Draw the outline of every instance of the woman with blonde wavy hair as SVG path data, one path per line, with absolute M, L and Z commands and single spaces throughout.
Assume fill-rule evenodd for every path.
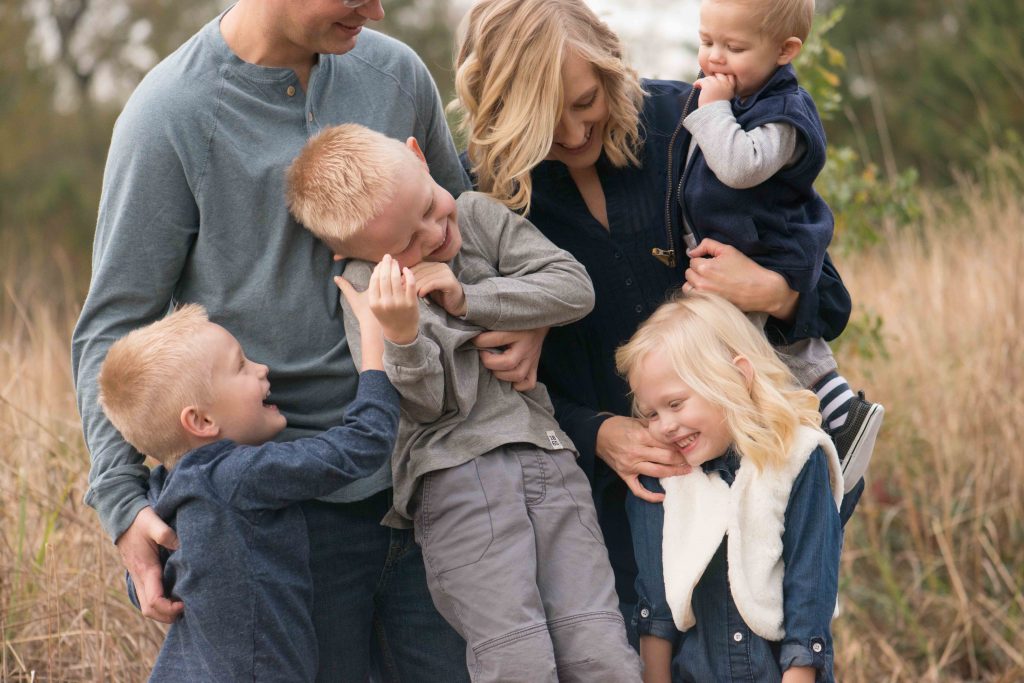
M 547 331 L 489 332 L 477 337 L 480 346 L 509 346 L 505 354 L 482 353 L 482 363 L 501 378 L 529 387 L 535 372 L 548 388 L 560 425 L 572 438 L 590 480 L 623 611 L 634 618 L 630 636 L 657 648 L 669 647 L 678 634 L 664 603 L 663 587 L 637 582 L 637 565 L 661 564 L 660 522 L 663 496 L 657 480 L 689 470 L 679 452 L 656 441 L 631 413 L 628 385 L 616 371 L 614 352 L 671 293 L 680 289 L 718 293 L 744 311 L 768 313 L 767 334 L 776 341 L 815 336 L 833 339 L 845 327 L 850 311 L 850 299 L 827 255 L 817 290 L 801 295 L 790 289 L 783 277 L 760 266 L 730 246 L 706 240 L 688 253 L 682 243 L 675 195 L 690 136 L 679 123 L 691 86 L 679 81 L 642 80 L 625 62 L 619 39 L 582 0 L 478 0 L 462 22 L 457 53 L 455 110 L 462 114 L 461 128 L 468 145 L 462 160 L 480 190 L 523 213 L 555 244 L 573 254 L 588 270 L 596 291 L 595 311 L 579 322 Z M 626 513 L 627 504 L 635 525 L 632 533 Z
M 682 633 L 672 675 L 683 680 L 833 681 L 831 620 L 836 602 L 842 533 L 839 511 L 844 489 L 840 460 L 830 438 L 821 429 L 816 394 L 801 388 L 759 329 L 731 304 L 716 295 L 696 293 L 677 296 L 660 307 L 616 354 L 617 368 L 630 381 L 636 413 L 656 441 L 677 449 L 693 472 L 665 479 L 663 570 L 641 566 L 649 581 L 662 581 L 676 626 Z M 645 659 L 646 678 L 658 671 L 663 679 L 669 677 L 670 657 Z M 742 654 L 713 644 L 742 642 Z

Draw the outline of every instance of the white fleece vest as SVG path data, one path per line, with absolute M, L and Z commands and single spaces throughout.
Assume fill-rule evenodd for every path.
M 761 473 L 754 465 L 744 466 L 742 460 L 731 488 L 714 472 L 709 475 L 699 469 L 686 475 L 660 479 L 665 491 L 664 507 L 663 560 L 666 595 L 677 628 L 684 632 L 696 624 L 691 603 L 693 592 L 726 533 L 730 589 L 740 615 L 753 632 L 770 641 L 781 641 L 785 634 L 783 623 L 783 582 L 782 539 L 785 523 L 785 514 L 793 484 L 816 446 L 822 446 L 828 461 L 833 498 L 838 509 L 844 490 L 840 465 L 834 445 L 827 435 L 817 429 L 800 427 L 785 463 L 778 467 L 767 468 Z

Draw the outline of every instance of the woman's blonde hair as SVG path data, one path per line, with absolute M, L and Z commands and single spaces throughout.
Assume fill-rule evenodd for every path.
M 548 155 L 563 106 L 562 65 L 570 51 L 593 66 L 606 92 L 610 116 L 601 139 L 609 161 L 616 167 L 639 163 L 638 152 L 640 142 L 639 119 L 643 93 L 637 73 L 623 62 L 621 45 L 617 35 L 580 0 L 481 0 L 473 6 L 460 26 L 455 79 L 457 98 L 449 107 L 463 114 L 459 127 L 468 141 L 467 151 L 480 190 L 518 211 L 529 212 L 531 189 L 530 172 Z
M 616 368 L 628 378 L 655 349 L 666 355 L 671 365 L 665 372 L 673 372 L 698 395 L 722 409 L 737 452 L 760 468 L 781 463 L 789 453 L 798 425 L 817 427 L 821 421 L 816 394 L 800 388 L 765 337 L 735 306 L 718 296 L 704 293 L 689 294 L 679 295 L 661 306 L 616 353 Z M 754 371 L 749 378 L 735 361 L 740 356 L 747 359 Z

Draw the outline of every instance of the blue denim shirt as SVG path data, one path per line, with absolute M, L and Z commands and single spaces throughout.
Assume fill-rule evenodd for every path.
M 639 563 L 637 626 L 640 633 L 661 637 L 676 643 L 672 665 L 672 682 L 747 681 L 765 682 L 780 681 L 783 671 L 798 665 L 817 668 L 816 682 L 834 682 L 831 621 L 836 601 L 842 534 L 839 516 L 830 490 L 827 460 L 820 447 L 812 453 L 793 485 L 785 515 L 783 542 L 784 579 L 783 588 L 785 638 L 781 642 L 767 641 L 751 631 L 740 616 L 729 588 L 726 544 L 724 539 L 692 595 L 696 625 L 684 634 L 675 631 L 665 597 L 660 544 L 663 506 L 632 499 L 629 510 Z M 702 465 L 705 472 L 717 472 L 731 487 L 739 465 L 739 458 L 731 452 Z M 652 490 L 662 490 L 655 480 L 643 482 Z M 657 547 L 651 548 L 650 541 L 657 538 Z

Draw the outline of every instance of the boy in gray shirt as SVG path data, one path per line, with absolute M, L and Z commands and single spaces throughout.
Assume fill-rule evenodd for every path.
M 209 320 L 203 306 L 190 303 L 160 320 L 130 332 L 111 346 L 99 372 L 100 400 L 104 412 L 130 445 L 162 463 L 151 473 L 148 500 L 154 511 L 175 530 L 181 544 L 167 556 L 163 577 L 168 596 L 184 602 L 184 611 L 169 629 L 149 681 L 314 681 L 318 666 L 318 647 L 313 622 L 313 586 L 304 513 L 297 503 L 323 495 L 377 470 L 393 449 L 398 420 L 398 396 L 382 370 L 383 338 L 371 314 L 363 317 L 363 356 L 357 391 L 340 425 L 313 437 L 278 443 L 272 441 L 286 426 L 286 418 L 271 402 L 267 366 L 248 360 L 235 336 Z M 136 589 L 129 578 L 129 591 L 134 599 Z
M 583 266 L 545 239 L 529 222 L 480 193 L 463 193 L 457 201 L 433 180 L 413 138 L 406 145 L 354 124 L 327 129 L 309 142 L 287 172 L 288 204 L 296 218 L 339 255 L 351 259 L 338 283 L 347 297 L 345 324 L 349 340 L 367 309 L 379 320 L 385 336 L 384 369 L 402 396 L 398 443 L 392 458 L 394 506 L 385 523 L 413 527 L 427 566 L 428 586 L 438 610 L 467 641 L 467 662 L 473 681 L 639 681 L 638 658 L 628 645 L 608 560 L 585 476 L 575 463 L 572 443 L 559 428 L 544 387 L 520 393 L 485 369 L 471 340 L 483 330 L 515 330 L 570 323 L 585 315 L 593 305 L 593 289 Z M 367 288 L 358 298 L 351 286 Z

